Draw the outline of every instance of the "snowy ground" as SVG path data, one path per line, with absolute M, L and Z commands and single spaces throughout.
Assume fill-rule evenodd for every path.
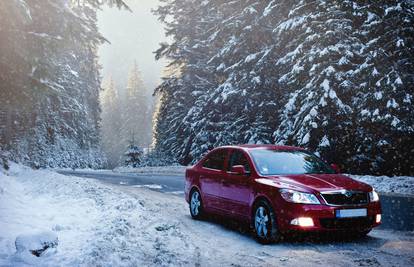
M 86 179 L 64 176 L 51 171 L 35 171 L 14 165 L 7 175 L 0 173 L 0 266 L 32 265 L 43 266 L 77 266 L 81 265 L 120 266 L 268 266 L 380 266 L 412 266 L 414 262 L 414 233 L 374 230 L 367 239 L 342 242 L 335 240 L 310 241 L 292 240 L 267 246 L 260 245 L 247 233 L 239 230 L 235 227 L 213 221 L 195 221 L 190 218 L 187 205 L 181 196 L 155 192 L 145 188 L 127 187 L 106 185 L 92 179 Z M 30 236 L 39 233 L 58 237 L 58 247 L 38 258 L 28 253 L 16 252 L 15 239 L 20 235 Z

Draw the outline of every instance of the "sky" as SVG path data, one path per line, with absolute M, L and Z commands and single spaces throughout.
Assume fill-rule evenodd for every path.
M 106 7 L 98 13 L 98 25 L 101 32 L 111 43 L 102 45 L 99 50 L 100 63 L 103 67 L 102 74 L 104 80 L 112 76 L 119 89 L 121 89 L 126 86 L 127 79 L 129 70 L 135 59 L 141 72 L 144 83 L 148 88 L 152 92 L 159 83 L 161 74 L 165 63 L 164 61 L 156 61 L 153 52 L 158 49 L 160 42 L 166 41 L 163 25 L 158 21 L 156 16 L 151 13 L 151 9 L 157 8 L 158 0 L 126 0 L 133 12 Z

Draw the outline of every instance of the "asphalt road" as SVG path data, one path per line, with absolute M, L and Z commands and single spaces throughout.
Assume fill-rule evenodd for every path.
M 171 193 L 180 195 L 184 195 L 184 177 L 181 175 L 155 174 L 121 173 L 116 173 L 109 171 L 98 171 L 94 172 L 80 171 L 59 171 L 59 173 L 66 175 L 97 179 L 106 183 L 125 186 L 142 187 L 165 193 Z M 382 224 L 380 227 L 383 229 L 388 229 L 408 231 L 414 231 L 414 196 L 401 195 L 397 194 L 380 194 L 381 201 L 383 212 Z
M 66 175 L 97 179 L 104 182 L 117 185 L 129 186 L 144 187 L 160 192 L 167 193 L 184 194 L 184 177 L 180 175 L 152 174 L 123 173 L 116 173 L 109 171 L 102 172 L 100 171 L 94 172 L 72 171 L 68 171 L 57 171 L 60 173 Z

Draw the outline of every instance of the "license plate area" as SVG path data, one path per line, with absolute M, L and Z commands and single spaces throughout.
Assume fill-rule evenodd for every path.
M 363 209 L 344 209 L 336 210 L 335 212 L 336 218 L 347 218 L 362 217 L 366 217 L 367 215 L 367 209 L 365 208 L 361 208 Z

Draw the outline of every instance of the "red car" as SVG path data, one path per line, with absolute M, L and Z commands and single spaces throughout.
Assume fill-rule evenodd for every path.
M 374 227 L 381 223 L 381 207 L 378 195 L 372 187 L 366 184 L 359 182 L 339 173 L 335 165 L 330 166 L 313 154 L 301 148 L 286 146 L 262 145 L 240 145 L 219 147 L 211 151 L 194 166 L 187 168 L 186 175 L 185 195 L 193 218 L 198 219 L 207 213 L 222 215 L 250 223 L 259 242 L 268 243 L 276 241 L 281 235 L 291 231 L 346 231 L 363 237 Z

